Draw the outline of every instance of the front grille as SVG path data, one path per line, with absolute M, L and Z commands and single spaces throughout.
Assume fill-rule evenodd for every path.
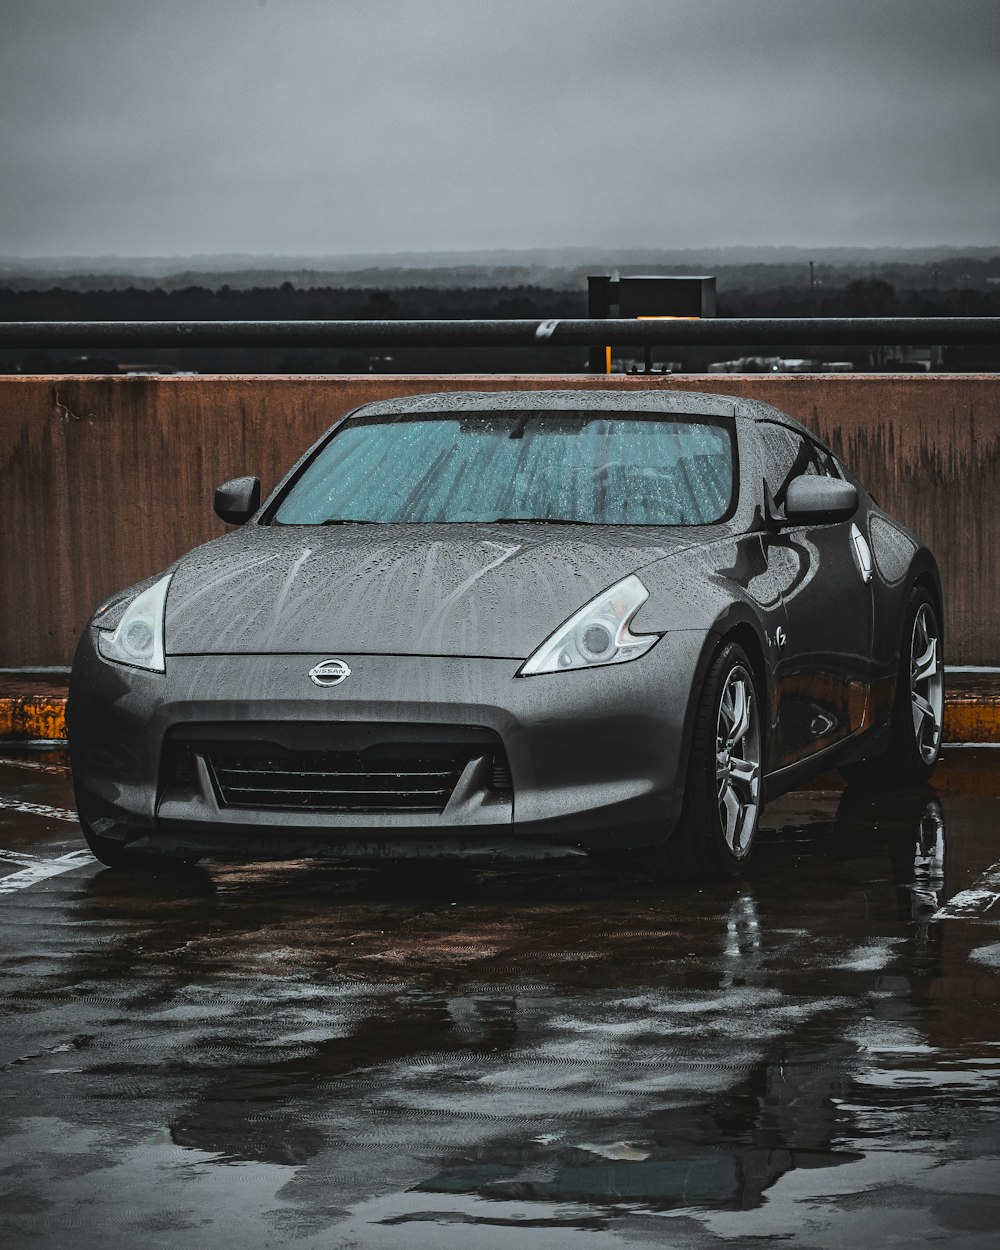
M 204 753 L 222 807 L 340 812 L 443 812 L 464 769 L 472 759 L 483 757 L 483 748 L 470 744 L 457 745 L 392 743 L 360 751 L 254 750 L 213 747 Z

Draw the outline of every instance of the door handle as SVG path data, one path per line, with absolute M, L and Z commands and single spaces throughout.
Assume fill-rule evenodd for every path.
M 856 525 L 852 523 L 850 533 L 851 542 L 854 549 L 862 579 L 865 584 L 870 584 L 873 579 L 874 571 L 872 553 L 867 542 Z

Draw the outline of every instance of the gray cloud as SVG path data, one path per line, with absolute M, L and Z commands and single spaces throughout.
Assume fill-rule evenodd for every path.
M 6 41 L 0 59 L 0 254 L 332 253 L 573 245 L 686 247 L 742 243 L 855 244 L 993 243 L 1000 227 L 1000 10 L 989 0 L 601 0 L 212 0 L 1 0 Z

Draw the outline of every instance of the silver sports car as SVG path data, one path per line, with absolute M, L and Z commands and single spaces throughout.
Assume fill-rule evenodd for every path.
M 86 627 L 74 659 L 69 706 L 70 745 L 80 818 L 87 844 L 106 865 L 152 865 L 158 857 L 333 858 L 636 856 L 664 877 L 712 879 L 737 873 L 751 854 L 764 801 L 833 766 L 852 778 L 913 782 L 927 778 L 938 760 L 943 723 L 942 596 L 935 558 L 919 538 L 882 511 L 836 454 L 787 414 L 761 403 L 703 393 L 568 391 L 428 394 L 365 405 L 335 425 L 289 472 L 262 506 L 258 478 L 234 478 L 216 491 L 216 512 L 237 528 L 102 604 Z

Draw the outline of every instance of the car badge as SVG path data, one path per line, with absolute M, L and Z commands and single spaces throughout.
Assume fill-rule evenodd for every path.
M 351 674 L 351 670 L 345 662 L 339 659 L 326 659 L 318 664 L 309 671 L 308 676 L 316 685 L 324 687 L 334 686 L 341 683 Z

